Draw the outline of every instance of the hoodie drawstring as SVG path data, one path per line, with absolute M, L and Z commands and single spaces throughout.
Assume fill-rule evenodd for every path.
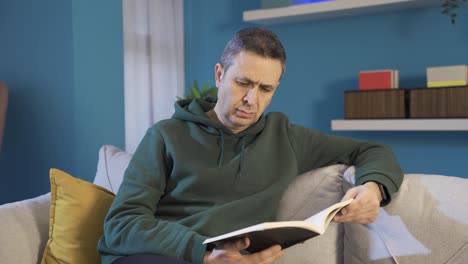
M 221 128 L 220 130 L 219 128 L 220 136 L 221 134 L 220 139 L 221 142 L 220 143 L 221 149 L 220 147 L 220 152 L 218 160 L 218 168 L 220 168 L 222 163 L 224 152 L 224 133 Z
M 240 160 L 237 175 L 237 179 L 240 179 L 242 175 L 244 159 L 245 159 L 245 135 L 243 138 L 242 136 L 241 143 Z
M 240 178 L 242 176 L 243 166 L 244 168 L 245 152 L 245 140 L 246 136 L 243 136 L 241 139 L 241 145 L 240 156 L 239 165 L 237 173 L 237 178 L 236 180 Z M 220 151 L 218 159 L 218 168 L 220 168 L 222 164 L 224 153 L 224 133 L 221 128 L 220 130 L 219 128 L 220 137 L 220 141 L 219 143 L 220 147 Z

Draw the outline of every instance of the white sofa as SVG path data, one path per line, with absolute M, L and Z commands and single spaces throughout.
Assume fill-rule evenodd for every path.
M 438 175 L 406 174 L 400 191 L 394 197 L 392 203 L 381 209 L 378 220 L 371 225 L 341 224 L 332 223 L 325 234 L 287 249 L 286 254 L 278 263 L 298 264 L 307 263 L 333 264 L 338 263 L 379 263 L 438 264 L 442 263 L 453 264 L 468 264 L 468 179 Z M 35 198 L 0 206 L 0 263 L 31 264 L 40 262 L 42 252 L 48 236 L 50 194 L 46 194 Z M 298 177 L 290 186 L 282 198 L 277 218 L 281 220 L 303 219 L 340 200 L 353 178 L 354 168 L 341 165 L 335 165 L 312 171 Z M 122 181 L 123 173 L 132 156 L 115 147 L 107 145 L 100 148 L 97 172 L 94 183 L 116 192 Z

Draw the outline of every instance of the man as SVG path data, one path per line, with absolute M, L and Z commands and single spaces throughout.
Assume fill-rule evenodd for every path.
M 285 252 L 277 245 L 255 254 L 244 255 L 240 252 L 249 246 L 250 241 L 246 238 L 209 251 L 202 243 L 205 239 L 257 223 L 274 220 L 278 203 L 282 193 L 295 176 L 315 168 L 338 163 L 356 165 L 356 187 L 349 190 L 342 199 L 355 198 L 353 202 L 334 218 L 336 222 L 370 223 L 376 220 L 380 205 L 390 202 L 390 195 L 397 191 L 402 181 L 402 173 L 391 151 L 384 145 L 328 135 L 289 123 L 287 117 L 280 113 L 263 114 L 274 94 L 285 69 L 286 54 L 280 41 L 272 31 L 259 28 L 247 28 L 238 32 L 225 48 L 220 62 L 215 67 L 216 84 L 219 89 L 217 100 L 209 98 L 179 101 L 175 105 L 176 111 L 172 119 L 159 122 L 148 130 L 133 157 L 126 171 L 124 180 L 105 220 L 104 233 L 98 246 L 104 264 L 145 263 L 240 263 L 270 263 L 282 256 Z

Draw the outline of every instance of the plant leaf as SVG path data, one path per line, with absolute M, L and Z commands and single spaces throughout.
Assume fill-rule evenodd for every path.
M 194 86 L 192 89 L 192 93 L 193 97 L 191 98 L 200 98 L 200 94 L 198 90 L 198 88 L 197 90 Z
M 206 94 L 207 90 L 208 92 L 209 86 L 210 81 L 208 80 L 203 86 L 201 92 L 202 94 Z

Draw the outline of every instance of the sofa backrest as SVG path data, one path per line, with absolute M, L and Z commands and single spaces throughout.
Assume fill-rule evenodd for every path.
M 349 223 L 343 224 L 332 223 L 324 234 L 287 249 L 284 257 L 277 263 L 311 264 L 315 263 L 326 264 L 360 264 L 375 263 L 384 264 L 388 263 L 427 264 L 431 263 L 464 264 L 468 262 L 468 179 L 439 175 L 417 174 L 406 174 L 399 192 L 394 195 L 390 204 L 380 210 L 380 215 L 375 223 L 368 225 L 362 225 Z M 348 167 L 341 165 L 334 165 L 328 167 L 320 168 L 301 175 L 291 184 L 282 197 L 277 217 L 280 220 L 291 220 L 304 219 L 339 201 L 352 184 L 342 178 L 352 179 L 354 175 L 354 166 Z M 118 190 L 126 167 L 132 156 L 113 146 L 102 146 L 100 151 L 97 174 L 94 182 L 114 192 Z

